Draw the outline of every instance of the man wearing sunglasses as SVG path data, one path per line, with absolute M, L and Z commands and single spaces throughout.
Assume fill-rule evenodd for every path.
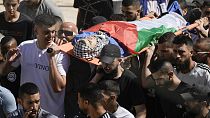
M 210 38 L 200 38 L 202 39 L 198 39 L 194 45 L 193 47 L 194 53 L 193 59 L 197 62 L 199 63 L 203 63 L 208 65 L 209 67 L 210 65 Z
M 58 32 L 58 38 L 62 39 L 62 40 L 70 42 L 74 37 L 77 33 L 78 35 L 78 29 L 76 25 L 74 23 L 70 22 L 64 22 L 61 26 L 59 31 Z

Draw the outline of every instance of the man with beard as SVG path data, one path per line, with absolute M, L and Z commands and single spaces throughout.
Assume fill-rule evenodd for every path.
M 123 107 L 130 111 L 134 110 L 133 111 L 133 113 L 136 113 L 136 118 L 145 118 L 146 116 L 146 110 L 144 102 L 144 94 L 141 88 L 138 80 L 134 73 L 126 69 L 123 69 L 120 64 L 122 61 L 119 47 L 115 45 L 111 44 L 107 44 L 109 45 L 105 45 L 102 50 L 100 56 L 101 68 L 98 69 L 96 74 L 99 73 L 103 76 L 101 80 L 113 80 L 117 82 L 119 84 L 120 88 L 120 92 L 118 100 L 119 104 Z
M 175 62 L 176 62 L 177 75 L 179 79 L 188 84 L 192 86 L 194 86 L 205 91 L 205 92 L 209 92 L 210 90 L 210 70 L 208 65 L 200 63 L 196 63 L 196 62 L 192 60 L 193 52 L 193 43 L 191 38 L 185 35 L 178 35 L 180 36 L 176 36 L 173 42 L 174 46 L 173 46 Z
M 157 101 L 154 94 L 155 89 L 153 88 L 155 85 L 155 81 L 149 77 L 151 74 L 150 70 L 149 70 L 148 66 L 152 61 L 157 60 L 165 60 L 171 62 L 173 62 L 173 42 L 175 35 L 173 32 L 168 32 L 159 37 L 158 39 L 158 43 L 156 47 L 154 46 L 149 47 L 145 52 L 144 59 L 142 65 L 143 66 L 141 72 L 141 80 L 142 86 L 147 94 L 146 99 L 147 115 L 150 118 L 161 118 L 163 117 L 163 113 L 162 113 L 160 104 Z
M 193 56 L 193 60 L 199 63 L 203 63 L 208 65 L 209 67 L 210 65 L 210 38 L 200 38 L 202 39 L 198 39 L 193 46 L 194 53 Z
M 42 14 L 37 16 L 35 20 L 35 30 L 37 39 L 26 41 L 21 43 L 17 48 L 9 50 L 7 54 L 6 61 L 0 64 L 0 74 L 7 73 L 13 70 L 21 64 L 21 74 L 20 85 L 21 85 L 27 82 L 31 82 L 36 84 L 40 90 L 41 99 L 42 103 L 41 104 L 42 108 L 52 113 L 60 118 L 64 117 L 64 100 L 66 81 L 66 74 L 69 64 L 69 59 L 68 55 L 60 51 L 57 46 L 53 41 L 56 35 L 56 21 L 54 16 L 47 14 Z M 52 53 L 48 53 L 47 50 L 49 47 L 53 49 Z
M 183 106 L 183 102 L 185 102 L 181 99 L 180 94 L 185 93 L 192 91 L 195 91 L 195 89 L 182 81 L 176 76 L 175 71 L 171 63 L 166 61 L 161 60 L 157 60 L 150 63 L 149 68 L 152 74 L 150 76 L 155 82 L 155 91 L 156 97 L 158 101 L 161 105 L 162 110 L 163 108 L 164 116 L 166 118 L 181 118 L 185 110 Z
M 81 87 L 78 91 L 78 104 L 80 109 L 90 118 L 117 118 L 111 114 L 107 112 L 103 105 L 104 99 L 104 95 L 103 97 L 102 91 L 97 84 L 91 83 L 90 83 Z
M 39 89 L 35 84 L 31 83 L 25 83 L 20 87 L 19 92 L 18 102 L 22 107 L 22 109 L 19 109 L 9 114 L 8 118 L 59 118 L 55 116 L 44 110 L 40 107 L 40 93 Z

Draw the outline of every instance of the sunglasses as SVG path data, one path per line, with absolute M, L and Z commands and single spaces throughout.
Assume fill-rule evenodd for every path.
M 58 32 L 58 36 L 62 36 L 62 34 L 65 34 L 65 36 L 73 36 L 75 33 L 71 31 L 63 30 L 59 30 Z

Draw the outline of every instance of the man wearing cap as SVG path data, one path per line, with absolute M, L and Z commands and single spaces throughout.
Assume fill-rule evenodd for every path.
M 138 80 L 134 73 L 126 69 L 123 69 L 120 64 L 122 61 L 119 47 L 115 45 L 111 44 L 107 44 L 109 45 L 105 45 L 102 50 L 100 55 L 101 69 L 100 66 L 97 70 L 95 77 L 100 73 L 100 76 L 104 76 L 100 79 L 101 81 L 106 80 L 113 80 L 119 83 L 121 93 L 120 91 L 120 94 L 118 100 L 119 104 L 123 107 L 130 111 L 135 110 L 135 114 L 137 118 L 145 118 L 146 116 L 146 109 L 144 103 L 145 102 L 143 92 L 141 88 Z

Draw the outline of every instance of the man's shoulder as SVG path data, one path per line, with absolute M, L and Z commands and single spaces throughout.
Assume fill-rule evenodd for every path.
M 39 114 L 39 118 L 58 118 L 58 117 L 50 113 L 49 112 L 44 110 L 45 109 L 41 109 L 40 113 Z
M 137 76 L 131 71 L 127 69 L 124 69 L 124 71 L 122 75 L 123 76 L 128 76 L 136 78 Z
M 209 73 L 207 74 L 210 74 L 210 67 L 208 65 L 201 63 L 197 63 L 195 67 L 195 68 L 198 72 L 202 71 L 200 72 L 204 71 Z
M 22 21 L 26 21 L 32 23 L 33 22 L 31 18 L 25 14 L 24 13 L 20 13 L 21 17 L 20 15 L 20 20 Z
M 113 113 L 114 116 L 118 117 L 122 118 L 120 117 L 125 118 L 134 118 L 134 115 L 129 112 L 129 111 L 124 108 L 120 106 L 119 106 L 116 112 Z

